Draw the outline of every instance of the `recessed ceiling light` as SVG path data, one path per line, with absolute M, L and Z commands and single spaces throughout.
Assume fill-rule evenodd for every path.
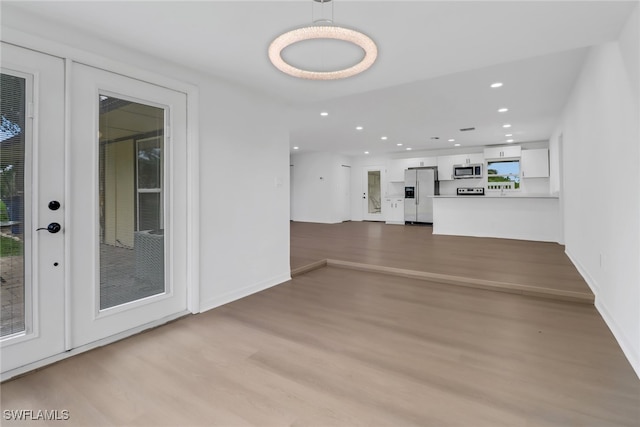
M 293 149 L 293 150 L 297 150 L 300 148 L 298 146 L 294 146 Z
M 499 113 L 503 113 L 509 111 L 509 109 L 507 108 L 501 108 L 497 110 Z
M 504 123 L 503 128 L 510 128 L 511 126 L 511 124 L 505 124 Z
M 512 134 L 505 134 L 505 137 L 511 137 L 514 135 Z
M 454 144 L 454 146 L 458 147 L 462 144 L 459 143 L 455 143 L 457 144 Z
M 320 115 L 323 116 L 327 116 L 330 114 L 327 112 L 321 112 Z
M 404 146 L 402 145 L 404 144 L 400 143 L 395 144 L 400 147 L 400 146 Z
M 411 151 L 413 149 L 411 147 L 407 147 L 406 149 L 407 151 Z
M 515 141 L 513 139 L 509 139 L 505 141 L 508 143 L 511 143 Z
M 369 154 L 369 151 L 364 151 L 364 154 Z
M 456 140 L 454 139 L 448 139 L 448 142 L 453 142 Z
M 356 130 L 363 130 L 363 127 L 362 126 L 358 126 L 357 125 Z
M 490 85 L 491 88 L 498 88 L 504 85 L 503 84 L 502 82 L 495 82 Z
M 382 135 L 381 140 L 386 140 L 389 138 L 387 136 L 383 136 Z

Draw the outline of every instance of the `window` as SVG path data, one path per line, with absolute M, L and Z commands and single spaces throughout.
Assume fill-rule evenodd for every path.
M 515 160 L 493 161 L 487 162 L 487 188 L 490 190 L 514 190 L 520 188 L 520 159 Z

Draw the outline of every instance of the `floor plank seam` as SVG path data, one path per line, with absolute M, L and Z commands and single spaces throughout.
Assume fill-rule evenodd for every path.
M 451 275 L 376 265 L 333 259 L 325 259 L 291 270 L 291 277 L 296 277 L 321 268 L 328 267 L 341 268 L 414 279 L 426 281 L 435 281 L 452 285 L 521 295 L 538 297 L 556 300 L 581 303 L 593 305 L 595 300 L 594 295 L 580 292 L 568 291 L 504 282 L 460 276 Z

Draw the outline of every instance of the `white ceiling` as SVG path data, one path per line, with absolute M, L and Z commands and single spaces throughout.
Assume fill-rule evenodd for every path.
M 504 143 L 507 133 L 513 133 L 516 142 L 547 140 L 585 58 L 588 46 L 615 40 L 637 1 L 396 1 L 333 0 L 335 23 L 366 32 L 379 46 L 379 58 L 372 68 L 360 75 L 341 81 L 302 81 L 278 72 L 269 62 L 266 51 L 271 41 L 281 33 L 311 23 L 313 0 L 235 1 L 168 1 L 2 2 L 4 25 L 11 25 L 6 13 L 25 11 L 95 37 L 251 87 L 291 106 L 291 146 L 299 146 L 301 151 L 332 151 L 353 155 L 399 152 L 410 146 L 415 150 L 452 147 L 451 137 L 464 147 Z M 287 50 L 287 58 L 301 65 L 331 65 L 357 62 L 360 52 L 342 43 L 304 42 Z M 488 88 L 495 80 L 505 83 L 501 89 Z M 462 127 L 476 127 L 474 132 L 459 132 Z M 508 113 L 497 113 L 499 107 L 509 107 Z M 512 124 L 511 132 L 502 129 L 504 123 Z M 320 111 L 330 112 L 328 117 L 320 117 Z M 320 13 L 316 3 L 315 18 Z M 364 131 L 354 130 L 360 124 Z

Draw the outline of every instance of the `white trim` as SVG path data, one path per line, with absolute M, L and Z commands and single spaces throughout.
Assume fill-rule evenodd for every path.
M 200 313 L 200 196 L 199 129 L 199 91 L 194 87 L 187 95 L 187 170 L 191 172 L 187 176 L 187 204 L 188 208 L 187 217 L 187 234 L 188 238 L 187 247 L 187 308 L 191 313 Z
M 204 312 L 215 308 L 235 301 L 253 294 L 281 284 L 291 280 L 290 272 L 286 273 L 257 283 L 246 287 L 228 292 L 217 297 L 204 302 L 200 306 L 200 311 Z
M 565 246 L 565 253 L 570 260 L 576 268 L 581 276 L 582 276 L 596 297 L 596 299 L 598 298 L 599 288 L 598 284 L 595 280 L 577 260 Z
M 627 337 L 624 332 L 624 329 L 619 326 L 614 319 L 614 317 L 610 315 L 610 312 L 604 303 L 596 296 L 595 306 L 603 319 L 613 334 L 627 359 L 631 365 L 640 380 L 640 355 L 635 351 L 631 341 Z
M 93 342 L 53 356 L 13 369 L 0 374 L 0 381 L 4 382 L 12 378 L 43 367 L 68 358 L 92 349 L 110 344 L 131 336 L 135 335 L 148 329 L 154 328 L 190 314 L 189 312 L 183 311 L 137 327 Z
M 199 234 L 199 191 L 200 187 L 199 178 L 199 88 L 192 84 L 170 78 L 92 53 L 7 27 L 2 29 L 2 37 L 4 42 L 58 57 L 63 58 L 68 69 L 65 93 L 69 97 L 69 84 L 71 76 L 71 69 L 70 64 L 74 62 L 141 80 L 176 91 L 187 94 L 187 164 L 188 174 L 187 215 L 189 219 L 187 227 L 190 239 L 188 243 L 188 272 L 187 277 L 188 309 L 193 313 L 199 312 L 200 249 Z M 69 144 L 69 132 L 66 128 L 65 144 Z M 66 196 L 69 197 L 69 188 L 65 188 Z M 69 253 L 67 247 L 65 255 L 68 261 Z M 66 222 L 70 220 L 65 209 Z M 68 101 L 65 107 L 68 110 Z
M 583 267 L 569 251 L 565 250 L 565 252 L 580 274 L 583 277 L 595 296 L 595 307 L 598 312 L 615 338 L 639 379 L 640 377 L 640 355 L 635 351 L 631 341 L 626 335 L 623 328 L 619 327 L 614 317 L 610 314 L 611 312 L 599 296 L 599 286 L 595 280 L 587 272 Z
M 65 156 L 63 168 L 64 168 L 64 198 L 63 202 L 64 216 L 64 224 L 71 224 L 71 216 L 70 211 L 66 206 L 71 194 L 71 174 L 68 165 L 70 164 L 71 128 L 71 118 L 70 105 L 72 74 L 72 61 L 69 59 L 64 59 L 64 73 L 65 77 L 64 88 L 64 117 L 63 136 Z M 64 284 L 64 347 L 65 351 L 69 351 L 72 347 L 71 339 L 72 329 L 71 302 L 72 289 L 71 284 L 70 267 L 66 264 L 71 258 L 71 248 L 69 235 L 70 231 L 65 228 L 64 243 L 64 254 L 63 258 L 64 274 L 63 280 Z

